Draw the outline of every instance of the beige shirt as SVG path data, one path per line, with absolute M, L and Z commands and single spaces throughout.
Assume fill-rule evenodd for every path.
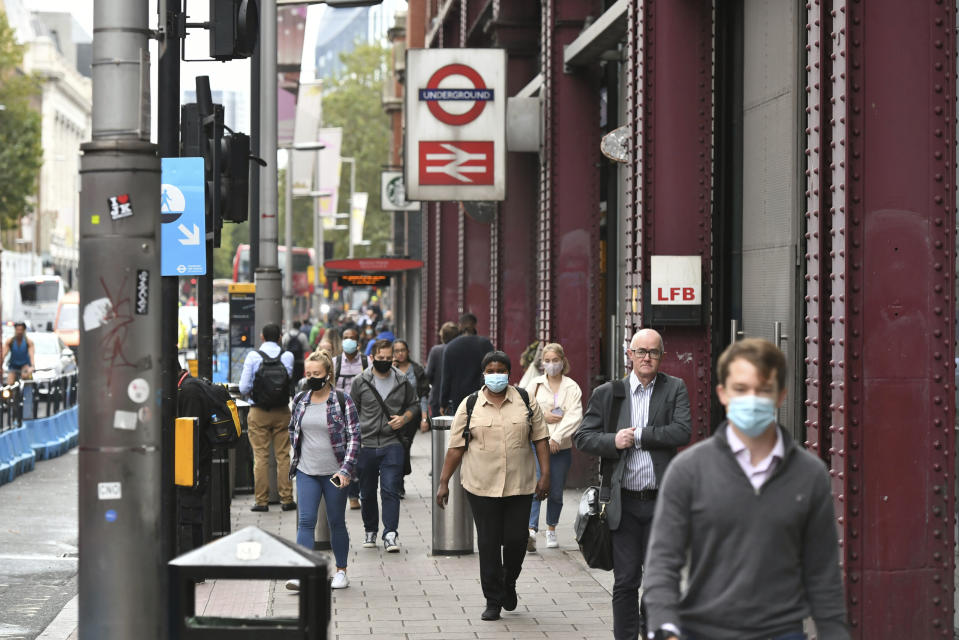
M 532 427 L 528 424 L 526 407 L 516 388 L 509 387 L 503 404 L 499 408 L 487 399 L 485 388 L 480 391 L 470 422 L 471 441 L 462 461 L 461 480 L 464 489 L 476 495 L 490 497 L 501 497 L 532 494 L 535 489 L 535 459 L 530 443 L 546 439 L 550 436 L 539 404 L 531 399 L 531 407 L 533 412 Z M 463 435 L 466 422 L 466 399 L 463 399 L 455 414 L 450 433 L 449 448 L 465 447 Z
M 582 421 L 583 414 L 581 389 L 573 379 L 566 376 L 562 377 L 558 393 L 554 394 L 548 382 L 547 378 L 545 374 L 534 378 L 526 388 L 531 398 L 535 398 L 544 413 L 551 412 L 555 406 L 563 410 L 562 419 L 556 423 L 547 423 L 551 440 L 557 442 L 561 450 L 572 448 L 572 436 Z

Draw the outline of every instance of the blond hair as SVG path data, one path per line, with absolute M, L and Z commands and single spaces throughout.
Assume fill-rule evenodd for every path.
M 569 362 L 565 354 L 563 347 L 558 343 L 548 343 L 542 348 L 541 362 L 543 355 L 544 357 L 547 351 L 551 351 L 561 358 L 563 364 L 562 375 L 565 375 L 569 372 L 570 368 Z
M 317 362 L 322 364 L 327 370 L 327 381 L 331 388 L 334 383 L 334 371 L 333 360 L 330 352 L 324 349 L 317 349 L 307 357 L 306 362 Z

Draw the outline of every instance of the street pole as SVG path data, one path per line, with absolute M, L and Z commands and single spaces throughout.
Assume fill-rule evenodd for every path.
M 282 296 L 281 276 L 278 267 L 277 226 L 277 172 L 276 168 L 277 152 L 277 49 L 276 45 L 277 25 L 275 0 L 263 0 L 261 4 L 259 45 L 260 49 L 260 155 L 268 164 L 260 169 L 260 194 L 257 214 L 260 221 L 260 246 L 259 265 L 255 272 L 255 333 L 259 333 L 266 324 L 281 324 L 282 316 L 281 300 Z
M 350 196 L 348 206 L 348 241 L 349 251 L 348 256 L 351 260 L 354 256 L 354 251 L 352 221 L 352 213 L 355 189 L 355 166 L 356 168 L 355 158 L 344 157 L 340 159 L 343 162 L 349 162 L 351 166 L 350 175 Z
M 204 239 L 206 266 L 206 273 L 197 277 L 197 312 L 198 316 L 197 337 L 197 372 L 199 377 L 212 380 L 213 376 L 213 280 L 214 276 L 213 247 L 217 221 L 222 213 L 218 204 L 219 193 L 213 193 L 214 200 L 206 210 L 211 213 L 207 217 L 206 237 Z M 196 80 L 196 96 L 200 117 L 205 118 L 213 116 L 214 111 L 209 84 L 209 77 L 200 75 Z M 209 125 L 214 128 L 211 138 L 219 142 L 222 131 L 218 130 L 218 125 Z M 221 168 L 214 162 L 212 172 L 215 181 Z M 204 126 L 204 136 L 208 132 Z
M 179 281 L 177 276 L 162 276 L 161 304 L 157 312 L 160 316 L 161 346 L 160 356 L 161 378 L 161 458 L 162 462 L 161 483 L 161 520 L 164 534 L 161 538 L 161 557 L 167 562 L 176 555 L 176 496 L 174 486 L 174 429 L 176 414 L 177 373 L 179 369 L 177 337 Z M 178 18 L 181 12 L 181 0 L 166 0 L 158 5 L 158 24 L 163 27 L 159 44 L 158 87 L 163 87 L 162 94 L 158 89 L 158 146 L 161 157 L 179 157 L 180 129 L 179 125 L 180 105 L 180 38 Z
M 294 159 L 295 155 L 291 147 L 286 147 L 287 163 L 285 181 L 285 215 L 284 219 L 285 249 L 285 261 L 283 271 L 283 320 L 285 331 L 289 332 L 292 328 L 293 303 L 292 250 L 293 191 Z
M 248 218 L 249 228 L 249 271 L 247 275 L 249 282 L 254 282 L 254 274 L 259 265 L 259 195 L 260 191 L 259 186 L 261 172 L 259 164 L 250 162 L 250 179 L 249 204 L 250 214 Z M 259 129 L 260 107 L 260 53 L 262 46 L 259 39 L 255 46 L 250 66 L 250 85 L 251 89 L 250 102 L 250 146 L 251 156 L 260 157 L 260 138 Z
M 166 639 L 170 636 L 167 620 L 169 605 L 166 558 L 162 552 L 164 529 L 161 519 L 162 449 L 161 411 L 157 411 L 157 393 L 162 387 L 161 368 L 160 195 L 161 167 L 156 146 L 150 143 L 149 46 L 149 3 L 144 0 L 96 0 L 94 10 L 92 141 L 82 145 L 80 253 L 84 267 L 78 276 L 84 344 L 98 345 L 99 356 L 80 359 L 79 463 L 79 637 L 88 640 Z
M 315 271 L 314 276 L 314 314 L 317 322 L 321 322 L 323 314 L 322 309 L 325 300 L 325 290 L 321 278 L 324 261 L 324 237 L 325 231 L 321 214 L 322 210 L 321 196 L 313 198 L 314 248 Z M 319 190 L 320 184 L 322 153 L 317 155 L 313 181 L 315 189 Z

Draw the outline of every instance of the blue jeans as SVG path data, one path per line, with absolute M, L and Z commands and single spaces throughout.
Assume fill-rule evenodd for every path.
M 297 543 L 312 551 L 314 547 L 314 532 L 316 527 L 320 502 L 321 498 L 326 500 L 326 512 L 331 535 L 331 543 L 337 568 L 346 568 L 349 548 L 349 536 L 345 520 L 345 509 L 348 491 L 335 487 L 330 481 L 331 475 L 317 476 L 309 475 L 297 470 L 296 479 L 298 504 Z
M 567 476 L 571 463 L 571 449 L 564 449 L 555 454 L 550 453 L 550 479 L 549 494 L 547 498 L 547 507 L 546 524 L 554 527 L 558 524 L 563 504 L 563 493 Z M 533 499 L 530 513 L 529 528 L 538 532 L 541 501 Z M 534 458 L 536 462 L 537 481 L 541 475 L 538 458 L 535 454 L 535 445 L 534 447 Z
M 361 448 L 359 459 L 361 497 L 362 495 L 361 511 L 365 532 L 378 532 L 379 512 L 376 491 L 379 483 L 383 507 L 383 535 L 390 532 L 396 532 L 398 526 L 400 501 L 399 492 L 400 481 L 403 476 L 404 450 L 403 445 L 399 443 L 380 448 Z

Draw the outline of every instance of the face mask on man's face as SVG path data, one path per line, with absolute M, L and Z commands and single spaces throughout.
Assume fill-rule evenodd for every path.
M 392 367 L 392 360 L 373 360 L 373 366 L 376 371 L 380 373 L 385 373 L 389 371 Z

